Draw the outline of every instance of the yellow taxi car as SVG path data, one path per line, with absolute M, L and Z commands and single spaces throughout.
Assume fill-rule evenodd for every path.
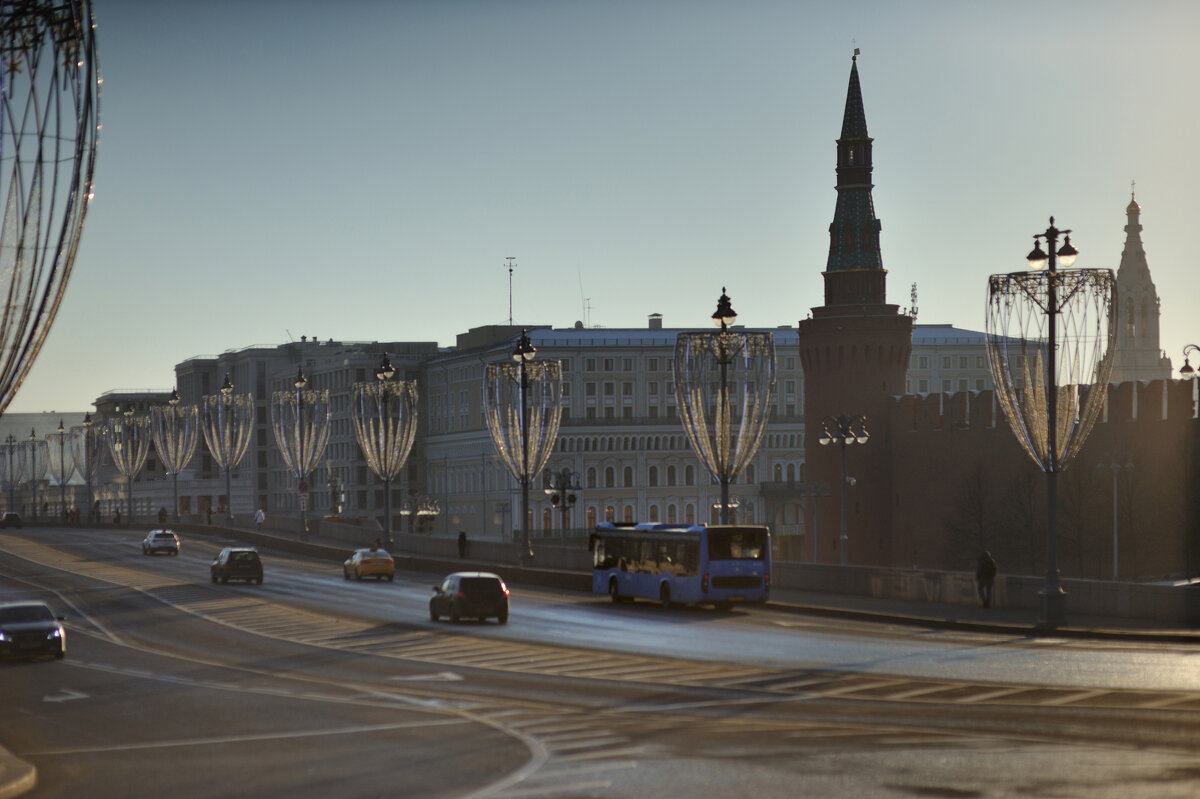
M 373 576 L 378 580 L 386 579 L 390 581 L 394 580 L 394 561 L 389 553 L 379 547 L 371 547 L 357 550 L 344 562 L 344 576 L 346 580 L 354 579 L 361 580 L 365 577 Z

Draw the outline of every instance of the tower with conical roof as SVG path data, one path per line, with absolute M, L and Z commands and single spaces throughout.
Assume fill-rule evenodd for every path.
M 1114 361 L 1110 380 L 1114 383 L 1133 381 L 1166 380 L 1171 378 L 1172 364 L 1160 348 L 1160 301 L 1150 273 L 1141 237 L 1140 206 L 1132 195 L 1127 209 L 1126 241 L 1117 273 L 1118 326 L 1115 341 Z
M 847 473 L 855 478 L 853 486 L 847 486 L 847 562 L 854 565 L 900 563 L 912 553 L 900 552 L 891 535 L 892 486 L 887 398 L 904 392 L 912 340 L 912 319 L 886 300 L 886 277 L 880 249 L 881 223 L 876 219 L 872 196 L 872 139 L 868 134 L 857 66 L 857 49 L 852 63 L 841 134 L 837 142 L 837 198 L 824 277 L 824 305 L 812 308 L 810 317 L 799 322 L 799 349 L 805 376 L 806 482 L 828 484 L 833 512 L 821 512 L 817 551 L 822 562 L 839 562 L 840 554 L 835 548 L 840 532 L 841 461 L 837 446 L 819 445 L 823 419 L 840 415 L 864 415 L 871 438 L 866 444 L 853 446 L 847 457 Z M 810 554 L 814 552 L 811 541 L 805 545 Z

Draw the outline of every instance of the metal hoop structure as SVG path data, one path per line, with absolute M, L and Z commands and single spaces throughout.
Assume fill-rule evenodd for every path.
M 417 424 L 417 389 L 415 383 L 403 380 L 395 381 L 391 379 L 395 371 L 385 355 L 375 382 L 357 382 L 353 388 L 352 418 L 357 440 L 369 467 L 384 484 L 384 533 L 386 545 L 390 548 L 392 540 L 391 482 L 400 471 L 409 455 L 415 439 Z
M 157 453 L 173 483 L 173 504 L 172 519 L 179 520 L 178 475 L 192 460 L 200 438 L 199 409 L 194 405 L 181 405 L 177 391 L 173 390 L 166 405 L 155 405 L 151 410 L 152 435 Z
M 721 487 L 719 516 L 721 524 L 728 524 L 730 507 L 729 484 L 748 464 L 758 450 L 765 432 L 775 388 L 775 358 L 772 334 L 727 329 L 737 318 L 723 289 L 713 321 L 721 327 L 718 331 L 681 333 L 677 336 L 674 361 L 674 376 L 677 406 L 683 428 L 698 458 Z
M 6 409 L 30 371 L 60 307 L 76 255 L 90 198 L 99 126 L 99 72 L 90 0 L 0 0 L 0 198 L 4 207 L 0 236 L 0 294 L 6 298 L 0 317 L 0 414 Z
M 200 417 L 206 445 L 211 456 L 220 469 L 225 472 L 227 507 L 227 521 L 232 521 L 231 471 L 242 461 L 249 446 L 254 423 L 254 402 L 251 394 L 235 394 L 233 385 L 227 373 L 224 382 L 217 395 L 203 395 L 200 405 Z

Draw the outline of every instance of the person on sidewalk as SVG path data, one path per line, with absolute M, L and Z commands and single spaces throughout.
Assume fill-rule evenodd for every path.
M 255 517 L 256 524 L 258 529 L 261 529 L 262 525 L 265 520 L 265 513 L 262 507 L 259 507 L 256 512 Z
M 465 559 L 467 553 L 468 543 L 467 535 L 465 531 L 459 530 L 457 541 L 458 557 L 461 559 Z
M 982 607 L 989 608 L 992 601 L 994 580 L 997 570 L 997 565 L 990 552 L 984 551 L 978 558 L 976 573 L 977 588 Z

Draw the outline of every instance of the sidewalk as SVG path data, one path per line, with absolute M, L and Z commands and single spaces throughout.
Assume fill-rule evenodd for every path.
M 795 612 L 869 622 L 918 626 L 1027 637 L 1035 636 L 1200 644 L 1200 630 L 1146 620 L 1071 615 L 1068 594 L 1066 624 L 1052 631 L 1037 627 L 1037 614 L 1024 610 L 999 607 L 983 608 L 978 605 L 969 605 L 893 600 L 862 596 L 772 588 L 770 606 Z

